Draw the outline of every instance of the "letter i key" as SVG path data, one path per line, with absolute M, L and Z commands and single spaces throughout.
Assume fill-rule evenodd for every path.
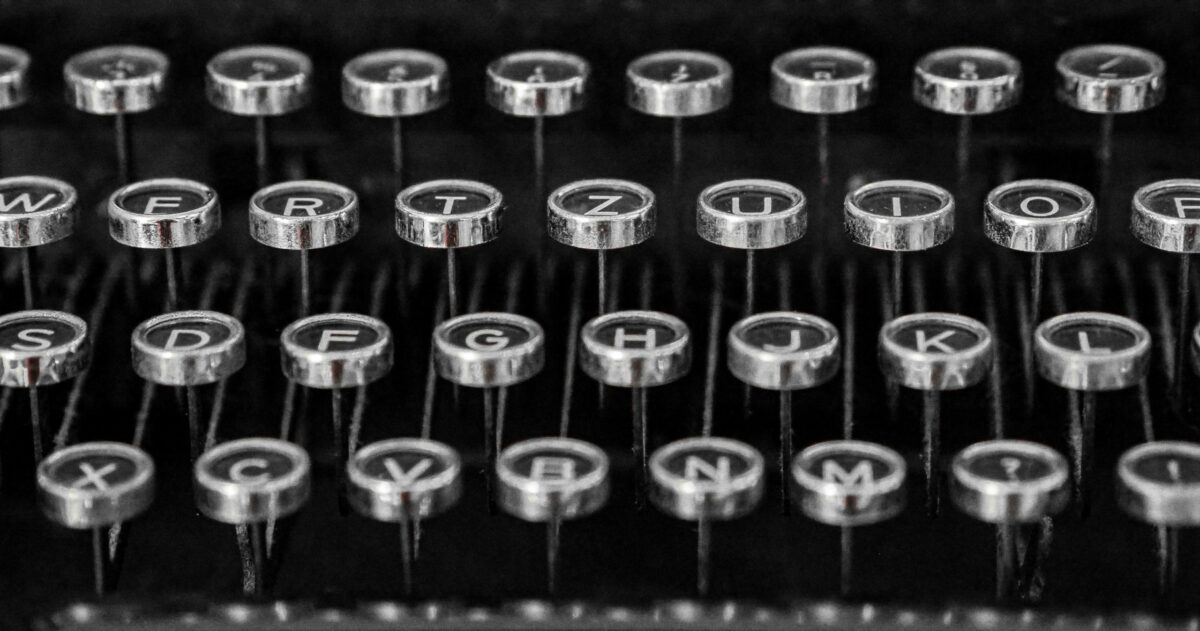
M 0 179 L 0 248 L 18 249 L 20 259 L 25 309 L 34 309 L 39 293 L 34 273 L 34 252 L 32 248 L 56 242 L 71 236 L 74 232 L 77 220 L 76 206 L 77 196 L 75 189 L 68 184 L 59 180 L 40 176 L 20 176 Z

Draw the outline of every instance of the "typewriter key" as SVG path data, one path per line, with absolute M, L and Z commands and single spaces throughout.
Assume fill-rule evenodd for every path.
M 818 155 L 822 187 L 829 183 L 829 115 L 856 111 L 873 103 L 876 86 L 876 68 L 874 60 L 859 51 L 834 47 L 808 47 L 787 52 L 775 58 L 771 67 L 771 98 L 778 105 L 797 112 L 817 115 L 818 139 Z
M 461 461 L 456 451 L 444 444 L 430 440 L 410 438 L 380 440 L 357 451 L 347 463 L 348 496 L 350 504 L 362 515 L 382 522 L 394 522 L 400 525 L 402 561 L 405 595 L 411 594 L 413 551 L 412 525 L 446 511 L 455 505 L 462 494 Z
M 988 48 L 974 47 L 955 47 L 933 51 L 920 58 L 914 68 L 913 97 L 916 102 L 929 109 L 959 117 L 957 160 L 959 174 L 961 178 L 967 173 L 969 164 L 971 117 L 1005 110 L 1015 105 L 1021 97 L 1023 78 L 1021 64 L 1016 58 L 1004 52 Z
M 345 106 L 351 110 L 368 116 L 392 119 L 392 166 L 397 185 L 402 184 L 404 157 L 402 120 L 406 117 L 432 112 L 448 103 L 450 84 L 447 63 L 439 56 L 422 50 L 406 49 L 386 49 L 361 55 L 346 63 L 342 70 L 342 99 Z
M 601 509 L 609 498 L 609 459 L 601 449 L 587 442 L 563 437 L 534 439 L 519 442 L 503 450 L 495 465 L 495 474 L 498 480 L 497 501 L 504 511 L 524 521 L 547 523 L 547 566 L 548 590 L 552 595 L 556 591 L 557 563 L 562 521 L 586 517 Z
M 544 118 L 548 116 L 562 116 L 582 109 L 586 104 L 589 94 L 591 69 L 587 61 L 574 54 L 551 50 L 534 50 L 511 53 L 491 62 L 487 67 L 486 86 L 487 103 L 506 115 L 534 118 L 533 137 L 535 188 L 538 197 L 544 194 Z
M 433 332 L 434 359 L 437 372 L 443 378 L 457 385 L 482 389 L 486 466 L 484 470 L 490 499 L 492 482 L 491 473 L 496 469 L 496 455 L 502 443 L 503 429 L 503 411 L 497 409 L 497 401 L 504 401 L 503 395 L 498 397 L 495 391 L 526 381 L 540 372 L 544 364 L 544 334 L 541 326 L 527 317 L 504 313 L 476 313 L 456 317 L 441 323 Z
M 335 452 L 340 469 L 347 460 L 341 397 L 343 389 L 364 386 L 379 380 L 391 370 L 393 359 L 393 343 L 390 328 L 378 319 L 363 315 L 348 313 L 335 313 L 310 316 L 293 322 L 284 329 L 280 337 L 282 371 L 288 379 L 304 387 L 329 390 L 331 394 L 331 413 Z
M 802 192 L 794 187 L 781 182 L 757 179 L 744 179 L 724 182 L 707 187 L 698 196 L 696 210 L 697 233 L 705 240 L 720 246 L 746 250 L 746 293 L 744 307 L 747 315 L 754 311 L 754 250 L 780 247 L 801 239 L 807 230 L 806 200 Z
M 1165 63 L 1161 57 L 1148 50 L 1125 45 L 1101 44 L 1073 48 L 1059 56 L 1056 63 L 1058 77 L 1056 93 L 1059 100 L 1073 108 L 1085 112 L 1101 114 L 1101 134 L 1098 156 L 1106 172 L 1111 156 L 1113 115 L 1143 111 L 1159 104 L 1165 96 Z
M 607 302 L 607 273 L 606 254 L 608 250 L 623 248 L 639 244 L 651 238 L 655 234 L 657 213 L 655 195 L 647 188 L 632 181 L 613 179 L 592 179 L 573 182 L 558 188 L 549 196 L 547 204 L 547 229 L 550 236 L 558 242 L 572 247 L 596 251 L 598 275 L 598 314 L 604 314 Z
M 1135 237 L 1151 247 L 1178 254 L 1176 343 L 1173 375 L 1176 397 L 1181 399 L 1182 393 L 1187 334 L 1190 317 L 1190 269 L 1191 255 L 1200 252 L 1200 179 L 1173 179 L 1151 183 L 1135 191 L 1132 204 L 1131 228 Z
M 1077 500 L 1083 513 L 1088 511 L 1086 484 L 1092 468 L 1091 456 L 1095 421 L 1095 392 L 1110 391 L 1135 386 L 1145 378 L 1149 368 L 1150 342 L 1149 332 L 1140 324 L 1126 317 L 1096 312 L 1075 312 L 1054 317 L 1040 324 L 1034 333 L 1034 353 L 1039 373 L 1044 379 L 1071 391 L 1070 453 Z
M 673 118 L 673 164 L 677 186 L 681 173 L 683 149 L 683 118 L 710 114 L 726 108 L 732 100 L 733 69 L 726 60 L 711 53 L 687 50 L 669 50 L 653 53 L 637 58 L 629 64 L 626 70 L 626 99 L 629 106 L 642 113 L 658 117 Z
M 697 590 L 702 595 L 707 594 L 709 585 L 709 553 L 711 542 L 711 522 L 730 520 L 747 515 L 757 507 L 764 492 L 764 461 L 760 453 L 749 445 L 730 439 L 704 436 L 678 440 L 656 450 L 650 460 L 651 489 L 650 496 L 652 503 L 663 512 L 679 519 L 698 522 L 697 555 Z
M 296 512 L 306 503 L 310 495 L 310 461 L 307 453 L 297 445 L 281 440 L 269 438 L 244 438 L 220 444 L 203 453 L 194 466 L 194 490 L 196 503 L 201 513 L 219 522 L 247 527 L 250 537 L 254 570 L 253 591 L 262 593 L 266 557 L 272 545 L 269 535 L 274 529 L 275 522 Z M 263 524 L 269 536 L 264 546 Z
M 498 190 L 486 184 L 469 180 L 447 179 L 426 182 L 409 187 L 400 192 L 396 199 L 395 230 L 403 240 L 422 247 L 446 249 L 448 305 L 451 317 L 458 315 L 457 270 L 455 249 L 488 243 L 498 237 L 502 228 L 502 216 L 505 209 L 503 197 Z
M 28 80 L 28 71 L 30 64 L 30 55 L 25 51 L 16 47 L 5 45 L 0 45 L 0 110 L 12 109 L 24 104 L 27 100 L 29 95 Z
M 779 392 L 780 447 L 779 460 L 781 479 L 781 505 L 786 514 L 788 508 L 787 469 L 791 462 L 793 450 L 792 391 L 816 387 L 829 381 L 836 375 L 841 363 L 838 331 L 831 323 L 813 315 L 791 312 L 770 312 L 747 317 L 734 324 L 727 337 L 727 362 L 730 372 L 741 381 L 751 386 Z
M 1016 251 L 1032 253 L 1030 310 L 1032 322 L 1039 322 L 1042 288 L 1043 254 L 1071 250 L 1087 244 L 1095 236 L 1097 219 L 1094 197 L 1087 191 L 1077 185 L 1054 180 L 1033 179 L 1010 182 L 993 189 L 987 196 L 984 211 L 984 230 L 989 239 L 1002 246 Z
M 645 489 L 649 465 L 647 461 L 646 388 L 674 382 L 686 375 L 691 365 L 691 346 L 689 329 L 683 321 L 668 314 L 651 311 L 619 311 L 588 320 L 581 331 L 580 365 L 586 375 L 606 385 L 631 389 L 633 425 L 633 450 L 635 461 L 636 496 L 640 505 Z
M 328 182 L 312 180 L 301 180 L 275 184 L 259 190 L 252 196 L 249 206 L 249 228 L 251 236 L 260 243 L 276 249 L 298 250 L 300 255 L 301 316 L 307 316 L 311 311 L 309 250 L 337 245 L 347 241 L 358 233 L 359 225 L 358 195 L 346 187 Z
M 38 392 L 40 386 L 52 385 L 75 377 L 87 367 L 90 359 L 90 349 L 87 337 L 88 328 L 83 320 L 72 314 L 48 310 L 34 310 L 11 313 L 0 317 L 0 386 L 24 388 L 28 390 L 35 463 L 43 459 L 43 432 Z
M 73 234 L 77 220 L 75 206 L 77 199 L 76 190 L 70 185 L 57 179 L 35 176 L 19 176 L 0 179 L 0 248 L 16 248 L 20 254 L 20 259 L 25 308 L 32 309 L 36 300 L 37 284 L 34 278 L 34 252 L 32 248 L 65 239 Z
M 888 381 L 923 392 L 923 460 L 926 483 L 926 508 L 931 515 L 937 515 L 940 499 L 940 392 L 968 388 L 980 382 L 992 367 L 994 351 L 991 333 L 981 322 L 968 317 L 956 314 L 931 312 L 903 316 L 887 322 L 880 331 L 878 348 L 880 367 Z
M 902 310 L 903 252 L 929 249 L 948 241 L 954 230 L 954 199 L 948 191 L 935 185 L 911 180 L 889 180 L 867 184 L 849 193 L 844 202 L 844 228 L 852 242 L 869 248 L 892 251 L 892 290 L 893 314 L 898 317 Z
M 140 449 L 127 444 L 112 442 L 88 442 L 61 449 L 39 462 L 37 470 L 38 504 L 49 519 L 67 528 L 92 531 L 94 580 L 95 594 L 103 595 L 108 572 L 107 527 L 132 519 L 145 511 L 153 501 L 155 492 L 155 467 L 150 457 Z
M 307 105 L 311 99 L 312 62 L 307 55 L 289 48 L 274 46 L 247 46 L 227 50 L 218 54 L 208 62 L 206 70 L 206 93 L 210 104 L 221 110 L 235 115 L 255 117 L 256 161 L 259 188 L 266 187 L 270 180 L 269 142 L 268 118 L 293 112 Z
M 132 362 L 135 373 L 140 377 L 155 384 L 185 387 L 187 403 L 187 417 L 192 458 L 194 462 L 202 448 L 199 392 L 195 386 L 214 383 L 226 378 L 241 369 L 245 362 L 245 338 L 243 326 L 234 317 L 211 311 L 184 311 L 164 314 L 144 321 L 135 328 L 132 335 Z
M 165 178 L 142 181 L 124 186 L 112 194 L 108 201 L 109 233 L 117 242 L 130 247 L 146 249 L 161 249 L 164 254 L 165 275 L 167 280 L 167 312 L 179 309 L 180 273 L 175 248 L 197 245 L 217 233 L 221 224 L 220 206 L 217 194 L 212 188 L 202 183 L 183 179 Z
M 1016 571 L 1019 567 L 1020 525 L 1035 523 L 1062 510 L 1068 501 L 1068 470 L 1066 460 L 1053 449 L 1036 443 L 1017 440 L 990 440 L 972 445 L 958 453 L 952 461 L 951 489 L 954 502 L 960 510 L 976 519 L 997 525 L 998 531 L 996 595 L 999 600 L 1007 600 L 1013 594 Z
M 116 153 L 119 181 L 126 184 L 132 177 L 132 147 L 127 125 L 126 115 L 147 111 L 157 106 L 163 98 L 169 67 L 169 59 L 161 51 L 139 46 L 109 46 L 80 53 L 68 59 L 63 68 L 67 99 L 78 110 L 92 114 L 113 116 Z
M 1117 500 L 1122 510 L 1134 518 L 1156 526 L 1159 533 L 1159 593 L 1169 598 L 1173 596 L 1178 572 L 1179 528 L 1192 528 L 1200 526 L 1200 444 L 1178 441 L 1158 441 L 1141 444 L 1126 451 L 1119 460 L 1117 466 Z

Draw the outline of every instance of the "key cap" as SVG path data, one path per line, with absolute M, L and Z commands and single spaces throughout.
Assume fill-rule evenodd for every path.
M 450 85 L 448 67 L 444 59 L 432 53 L 414 49 L 384 49 L 360 55 L 345 64 L 342 71 L 342 101 L 348 109 L 371 117 L 388 118 L 392 120 L 392 168 L 398 189 L 403 182 L 404 142 L 402 122 L 404 118 L 431 112 L 441 108 L 450 100 Z
M 258 242 L 272 248 L 298 251 L 300 255 L 300 316 L 307 316 L 311 311 L 311 292 L 309 251 L 341 244 L 355 236 L 359 229 L 359 207 L 357 195 L 351 190 L 338 184 L 314 180 L 300 180 L 275 184 L 259 190 L 251 198 L 249 208 L 249 227 L 251 236 Z
M 39 298 L 38 285 L 34 276 L 34 248 L 56 242 L 71 236 L 74 232 L 77 220 L 76 205 L 78 197 L 75 188 L 61 180 L 37 176 L 18 176 L 0 179 L 0 247 L 17 249 L 20 257 L 25 307 L 32 310 Z
M 547 200 L 547 231 L 555 241 L 576 248 L 596 251 L 598 275 L 598 314 L 604 314 L 607 303 L 607 252 L 640 244 L 650 239 L 656 231 L 657 213 L 655 195 L 646 187 L 631 181 L 614 179 L 589 179 L 569 183 L 553 191 Z
M 732 326 L 727 336 L 727 365 L 731 373 L 741 381 L 751 386 L 779 392 L 780 438 L 779 469 L 781 476 L 781 507 L 786 515 L 788 508 L 788 468 L 792 463 L 793 445 L 792 391 L 817 387 L 831 380 L 839 370 L 841 361 L 838 330 L 826 320 L 809 314 L 779 311 L 759 314 L 742 319 Z
M 495 464 L 497 503 L 510 515 L 529 522 L 543 522 L 547 524 L 547 561 L 548 591 L 552 594 L 556 592 L 558 556 L 562 521 L 583 518 L 601 509 L 609 499 L 609 459 L 601 449 L 589 443 L 575 439 L 554 437 L 525 440 L 505 448 Z
M 221 210 L 217 194 L 211 187 L 196 181 L 174 178 L 163 178 L 142 181 L 124 186 L 112 194 L 108 201 L 108 215 L 109 233 L 115 241 L 130 247 L 144 249 L 161 249 L 164 253 L 164 264 L 167 281 L 167 311 L 179 309 L 180 300 L 181 272 L 175 249 L 199 244 L 216 234 L 221 224 Z
M 402 240 L 422 247 L 445 249 L 447 257 L 448 304 L 451 317 L 458 315 L 456 249 L 484 244 L 499 237 L 505 208 L 503 196 L 497 189 L 486 184 L 468 180 L 446 179 L 426 182 L 405 188 L 396 198 L 395 230 Z
M 818 46 L 792 50 L 775 58 L 771 67 L 771 98 L 774 103 L 787 109 L 817 116 L 818 140 L 818 157 L 822 186 L 829 184 L 829 115 L 858 111 L 874 102 L 876 87 L 876 64 L 869 56 L 854 50 L 836 47 Z
M 33 441 L 34 461 L 41 462 L 43 455 L 43 434 L 38 388 L 71 379 L 87 368 L 90 358 L 90 347 L 87 336 L 88 328 L 83 320 L 71 314 L 48 310 L 29 310 L 0 316 L 0 386 L 24 388 L 28 390 Z
M 24 104 L 28 99 L 29 94 L 28 79 L 28 71 L 30 64 L 30 56 L 25 50 L 12 46 L 0 45 L 0 110 L 12 109 Z
M 216 108 L 234 115 L 253 117 L 255 121 L 256 161 L 259 188 L 266 187 L 270 181 L 270 150 L 268 118 L 288 114 L 305 107 L 311 100 L 312 63 L 308 56 L 294 49 L 276 46 L 255 45 L 235 48 L 221 52 L 207 63 L 206 92 L 209 102 Z
M 650 459 L 650 500 L 659 510 L 678 519 L 698 522 L 697 567 L 697 588 L 701 596 L 708 593 L 709 559 L 712 521 L 726 521 L 746 516 L 756 508 L 762 497 L 765 485 L 764 462 L 760 453 L 749 445 L 730 439 L 704 436 L 677 440 L 656 450 Z
M 862 441 L 839 440 L 815 444 L 803 450 L 791 463 L 792 482 L 797 487 L 796 502 L 805 515 L 821 523 L 838 526 L 853 527 L 877 523 L 893 518 L 903 511 L 906 501 L 904 482 L 906 474 L 906 463 L 898 453 L 882 445 Z
M 893 252 L 891 264 L 893 315 L 898 317 L 902 310 L 903 252 L 930 249 L 948 241 L 954 232 L 954 199 L 948 191 L 936 185 L 910 180 L 886 180 L 867 184 L 849 193 L 844 201 L 844 221 L 846 233 L 852 242 L 873 249 Z
M 348 501 L 363 516 L 379 521 L 396 523 L 400 525 L 404 589 L 406 595 L 412 594 L 413 528 L 423 520 L 436 516 L 452 508 L 462 495 L 461 460 L 456 450 L 442 443 L 425 439 L 397 438 L 372 443 L 356 451 L 347 463 Z
M 78 110 L 92 114 L 113 116 L 118 177 L 121 183 L 128 183 L 132 178 L 133 170 L 132 147 L 126 115 L 144 112 L 156 107 L 163 99 L 170 64 L 168 58 L 160 51 L 146 47 L 119 45 L 94 49 L 72 56 L 65 64 L 63 70 L 67 100 Z
M 1159 573 L 1159 593 L 1169 605 L 1175 598 L 1179 559 L 1179 529 L 1200 527 L 1200 444 L 1180 441 L 1155 441 L 1141 444 L 1126 451 L 1118 461 L 1116 487 L 1117 503 L 1125 513 L 1158 529 L 1159 541 L 1158 565 Z
M 633 450 L 636 462 L 635 469 L 636 498 L 640 506 L 648 479 L 646 405 L 645 389 L 674 382 L 685 376 L 691 367 L 691 349 L 690 332 L 686 324 L 675 316 L 653 311 L 619 311 L 590 319 L 581 330 L 580 365 L 585 374 L 605 385 L 632 389 Z
M 880 368 L 888 382 L 923 392 L 923 455 L 926 483 L 926 508 L 929 515 L 937 515 L 940 502 L 940 456 L 941 392 L 966 389 L 981 382 L 992 367 L 995 352 L 991 334 L 985 325 L 974 319 L 957 314 L 929 312 L 904 316 L 888 321 L 880 330 L 878 343 Z
M 108 570 L 107 530 L 109 526 L 133 519 L 147 510 L 153 501 L 155 493 L 155 467 L 150 457 L 140 449 L 126 444 L 114 442 L 86 442 L 58 450 L 39 463 L 37 470 L 38 504 L 49 519 L 66 528 L 92 531 L 93 549 L 94 589 L 97 595 L 104 595 Z
M 914 68 L 913 97 L 916 102 L 929 109 L 959 117 L 957 161 L 960 179 L 969 171 L 971 116 L 1001 112 L 1017 104 L 1021 96 L 1023 84 L 1023 74 L 1020 62 L 1008 53 L 993 49 L 980 47 L 953 47 L 933 51 L 920 58 Z

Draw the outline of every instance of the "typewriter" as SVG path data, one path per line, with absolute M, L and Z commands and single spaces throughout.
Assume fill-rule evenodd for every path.
M 735 2 L 730 0 L 454 2 L 79 2 L 0 3 L 0 627 L 18 629 L 721 629 L 725 628 L 1192 629 L 1200 624 L 1194 528 L 1200 526 L 1200 450 L 1195 391 L 1200 310 L 1189 258 L 1200 249 L 1199 122 L 1200 13 L 1187 2 Z

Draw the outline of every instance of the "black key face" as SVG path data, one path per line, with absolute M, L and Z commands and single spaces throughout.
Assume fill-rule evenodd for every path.
M 827 485 L 835 485 L 847 492 L 851 492 L 873 488 L 881 481 L 898 473 L 893 463 L 886 460 L 863 453 L 857 450 L 848 450 L 843 453 L 829 452 L 803 462 L 803 468 L 809 475 Z
M 470 214 L 482 211 L 493 205 L 493 201 L 490 197 L 479 192 L 462 188 L 447 187 L 435 190 L 427 190 L 408 198 L 407 203 L 413 210 L 422 213 L 446 216 Z
M 141 472 L 138 463 L 120 455 L 105 452 L 77 453 L 58 462 L 46 472 L 56 484 L 81 492 L 102 495 L 108 492 L 114 487 L 118 487 L 133 481 Z
M 195 318 L 193 319 L 178 319 L 151 327 L 145 331 L 143 339 L 153 347 L 171 351 L 192 351 L 217 346 L 230 339 L 233 333 L 225 324 L 207 319 Z
M 373 479 L 385 481 L 400 487 L 410 487 L 438 477 L 455 467 L 453 462 L 423 449 L 396 447 L 373 455 L 361 463 L 361 469 L 364 474 Z
M 25 215 L 47 210 L 57 207 L 66 200 L 66 193 L 62 190 L 50 186 L 33 184 L 28 182 L 6 183 L 0 182 L 0 215 Z
M 33 317 L 10 322 L 0 326 L 0 349 L 24 352 L 34 352 L 45 351 L 77 342 L 84 335 L 78 329 L 64 321 L 49 318 Z
M 282 479 L 296 472 L 297 466 L 296 462 L 286 454 L 254 445 L 232 451 L 208 463 L 208 474 L 220 481 L 230 482 L 245 486 L 258 486 Z
M 115 50 L 101 54 L 85 55 L 75 59 L 71 66 L 71 71 L 80 76 L 94 79 L 118 81 L 123 80 L 135 80 L 151 76 L 166 71 L 164 60 L 156 55 L 138 54 L 137 49 L 122 47 L 119 51 Z
M 576 191 L 563 197 L 560 202 L 562 208 L 568 212 L 579 215 L 593 217 L 613 217 L 637 212 L 645 208 L 649 201 L 631 192 L 602 186 L 595 186 Z
M 675 55 L 671 56 L 658 56 L 636 66 L 634 72 L 639 76 L 654 81 L 665 83 L 688 83 L 705 81 L 718 77 L 722 72 L 722 68 L 708 60 L 689 55 Z
M 312 322 L 295 330 L 292 338 L 296 344 L 306 349 L 322 352 L 340 352 L 357 350 L 369 347 L 382 339 L 379 331 L 361 322 L 336 318 L 328 318 L 318 322 Z
M 1168 450 L 1159 450 L 1145 454 L 1131 462 L 1129 467 L 1133 474 L 1144 481 L 1165 485 L 1195 485 L 1200 484 L 1200 459 L 1194 451 Z
M 548 485 L 569 483 L 596 471 L 603 465 L 600 460 L 590 458 L 574 450 L 545 445 L 524 453 L 518 457 L 506 461 L 510 470 L 521 478 L 532 480 Z
M 413 56 L 391 56 L 385 57 L 381 56 L 359 64 L 355 68 L 355 77 L 369 82 L 388 83 L 418 82 L 442 74 L 445 68 L 429 60 Z
M 1101 48 L 1083 50 L 1071 56 L 1067 65 L 1072 71 L 1086 76 L 1104 79 L 1122 79 L 1147 76 L 1157 72 L 1156 64 L 1149 58 L 1130 50 L 1115 51 Z
M 326 191 L 297 187 L 289 190 L 278 190 L 257 199 L 258 205 L 264 210 L 272 214 L 288 217 L 322 216 L 348 209 L 352 201 L 342 196 Z
M 1138 340 L 1134 332 L 1111 324 L 1082 322 L 1058 327 L 1049 334 L 1049 341 L 1056 346 L 1068 350 L 1088 354 L 1107 354 L 1124 350 L 1134 347 Z
M 994 55 L 972 53 L 971 51 L 956 51 L 949 54 L 935 55 L 927 59 L 922 69 L 931 74 L 940 77 L 965 81 L 985 81 L 1014 75 L 1015 68 Z
M 269 82 L 293 79 L 307 74 L 310 70 L 307 60 L 299 56 L 287 54 L 277 50 L 254 48 L 218 56 L 213 62 L 213 68 L 217 74 L 232 79 L 256 82 Z
M 967 472 L 971 475 L 981 480 L 1011 483 L 1032 483 L 1058 476 L 1054 463 L 1033 453 L 1019 450 L 992 449 L 987 452 L 978 454 L 963 463 Z
M 608 322 L 596 330 L 595 337 L 602 344 L 619 349 L 650 350 L 664 346 L 680 338 L 679 334 L 672 328 L 660 323 L 633 318 L 625 320 L 615 320 Z
M 862 62 L 842 56 L 817 52 L 809 55 L 799 56 L 794 56 L 786 60 L 782 67 L 783 72 L 790 76 L 819 81 L 833 81 L 857 77 L 868 74 L 868 69 Z
M 856 205 L 863 210 L 872 214 L 889 217 L 917 217 L 935 213 L 946 208 L 946 201 L 927 191 L 902 188 L 876 188 L 854 199 Z
M 548 83 L 566 81 L 581 78 L 584 74 L 584 70 L 580 65 L 558 55 L 515 55 L 503 59 L 494 69 L 499 76 L 512 81 L 531 83 Z
M 759 322 L 739 332 L 741 338 L 750 345 L 771 353 L 788 354 L 809 350 L 830 342 L 832 338 L 826 330 L 815 326 L 799 323 L 792 319 L 780 319 Z
M 1021 217 L 1037 219 L 1063 218 L 1081 213 L 1089 204 L 1072 192 L 1051 187 L 1037 186 L 1007 191 L 995 200 L 995 206 L 1004 212 Z
M 922 353 L 933 354 L 951 354 L 973 348 L 983 341 L 977 332 L 964 327 L 944 322 L 931 322 L 927 324 L 914 322 L 895 330 L 892 334 L 892 340 L 904 348 Z
M 1177 185 L 1167 188 L 1160 189 L 1139 198 L 1140 202 L 1153 213 L 1176 219 L 1188 219 L 1193 220 L 1200 219 L 1200 187 L 1196 187 L 1184 185 Z
M 756 463 L 743 453 L 724 448 L 719 444 L 692 444 L 677 450 L 661 461 L 663 470 L 676 479 L 688 481 L 700 485 L 720 488 L 730 486 L 740 477 L 755 471 Z
M 122 196 L 116 199 L 118 206 L 127 211 L 140 214 L 155 215 L 165 215 L 182 214 L 201 209 L 212 201 L 212 196 L 202 195 L 193 190 L 180 188 L 163 187 L 139 190 L 132 194 Z
M 528 342 L 533 336 L 533 332 L 521 327 L 511 324 L 491 321 L 465 323 L 454 327 L 447 332 L 447 338 L 453 345 L 477 351 L 498 351 Z
M 711 206 L 719 211 L 735 215 L 767 215 L 783 213 L 791 209 L 794 205 L 792 200 L 783 195 L 766 191 L 740 190 L 741 191 L 722 193 L 715 196 L 708 202 Z

